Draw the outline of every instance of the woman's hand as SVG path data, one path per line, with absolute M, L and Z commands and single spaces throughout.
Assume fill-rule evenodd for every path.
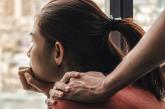
M 39 81 L 38 80 L 34 78 L 34 74 L 31 68 L 27 67 L 20 67 L 18 72 L 20 80 L 24 89 L 26 90 L 33 91 L 46 94 L 48 97 L 49 95 L 49 91 L 52 87 L 53 88 L 54 83 L 47 83 Z
M 102 81 L 103 81 L 105 77 L 102 73 L 98 72 L 90 71 L 92 72 L 83 73 L 73 72 L 69 72 L 65 73 L 65 74 L 61 80 L 55 84 L 53 89 L 50 90 L 50 98 L 48 101 L 49 104 L 52 104 L 57 99 L 67 99 L 75 101 L 83 102 L 88 103 L 92 103 L 101 102 L 106 100 L 105 91 L 102 85 Z

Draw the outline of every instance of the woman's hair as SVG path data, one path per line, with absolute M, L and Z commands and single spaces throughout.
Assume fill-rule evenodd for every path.
M 65 55 L 71 55 L 75 63 L 80 66 L 80 71 L 84 71 L 84 72 L 93 70 L 103 72 L 106 76 L 110 72 L 120 63 L 123 57 L 120 50 L 115 46 L 113 42 L 109 40 L 109 33 L 112 31 L 119 31 L 123 35 L 130 50 L 137 44 L 140 39 L 144 34 L 144 32 L 142 28 L 136 24 L 130 19 L 116 20 L 109 18 L 105 15 L 93 1 L 89 0 L 52 0 L 46 4 L 41 10 L 37 17 L 38 17 L 38 25 L 40 34 L 46 39 L 46 44 L 49 45 L 49 48 L 53 47 L 54 41 L 60 41 L 63 46 L 65 51 Z M 135 82 L 136 86 L 138 86 L 151 92 L 160 100 L 164 97 L 165 93 L 165 82 L 162 74 L 159 67 L 157 67 L 148 74 Z

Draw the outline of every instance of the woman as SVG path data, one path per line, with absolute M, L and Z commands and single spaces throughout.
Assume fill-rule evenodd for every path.
M 94 86 L 92 82 L 100 82 L 100 79 L 96 78 L 102 78 L 102 79 L 118 65 L 122 59 L 123 53 L 114 45 L 112 41 L 109 42 L 109 33 L 116 30 L 121 32 L 124 36 L 128 45 L 130 50 L 134 47 L 143 35 L 144 31 L 137 25 L 128 19 L 122 20 L 117 20 L 109 19 L 98 7 L 95 3 L 90 0 L 52 0 L 45 5 L 36 17 L 36 20 L 34 30 L 32 33 L 33 40 L 33 44 L 28 53 L 31 60 L 31 69 L 24 69 L 19 71 L 20 78 L 22 82 L 25 89 L 41 92 L 43 92 L 48 95 L 48 90 L 52 87 L 53 83 L 59 80 L 66 72 L 71 71 L 76 71 L 83 72 L 92 71 L 103 72 L 101 73 L 85 73 L 88 75 L 88 79 L 81 77 L 81 79 L 71 79 L 69 84 L 72 85 L 72 81 L 76 81 L 78 84 L 83 85 L 85 80 L 88 80 L 93 75 L 95 80 L 91 80 L 88 85 Z M 138 80 L 134 83 L 128 87 L 107 100 L 103 103 L 95 105 L 91 104 L 81 104 L 69 101 L 56 100 L 57 104 L 54 104 L 52 108 L 65 109 L 63 108 L 74 109 L 94 108 L 105 109 L 113 109 L 117 108 L 124 109 L 130 109 L 134 108 L 140 109 L 144 109 L 148 108 L 153 109 L 164 109 L 164 104 L 161 100 L 164 95 L 164 87 L 162 73 L 158 67 L 151 71 L 151 73 Z M 41 89 L 42 86 L 45 86 L 44 89 Z M 128 94 L 132 96 L 124 96 Z M 125 101 L 126 98 L 129 101 Z M 59 95 L 62 96 L 62 93 Z
M 105 100 L 105 96 L 111 96 L 125 86 L 139 78 L 149 73 L 150 71 L 158 66 L 164 62 L 165 58 L 165 48 L 164 50 L 165 42 L 165 30 L 164 32 L 165 24 L 165 11 L 163 11 L 159 17 L 155 20 L 155 22 L 150 29 L 144 36 L 134 49 L 129 53 L 113 72 L 112 72 L 104 79 L 99 83 L 95 82 L 94 84 L 96 87 L 91 90 L 90 86 L 87 85 L 88 83 L 82 86 L 77 87 L 73 87 L 68 91 L 65 89 L 70 87 L 70 86 L 66 84 L 70 79 L 71 78 L 77 78 L 81 76 L 78 72 L 67 72 L 64 76 L 62 80 L 56 84 L 54 89 L 52 90 L 51 91 L 51 95 L 60 98 L 67 99 L 84 102 L 99 102 L 100 100 L 95 98 L 101 98 L 99 99 Z M 64 95 L 65 92 L 65 96 L 59 96 L 59 93 L 62 93 Z M 79 93 L 79 96 L 76 96 L 76 93 Z M 74 85 L 78 84 L 75 81 Z M 84 76 L 86 75 L 87 77 L 87 74 L 83 74 Z M 85 99 L 88 97 L 88 100 Z M 93 79 L 92 77 L 89 79 Z M 55 90 L 60 90 L 60 92 L 59 91 Z

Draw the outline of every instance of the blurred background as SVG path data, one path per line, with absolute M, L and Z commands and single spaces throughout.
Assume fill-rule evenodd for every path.
M 47 1 L 45 0 L 0 0 L 0 109 L 46 109 L 46 106 L 44 102 L 45 100 L 45 96 L 41 94 L 39 94 L 32 92 L 28 92 L 23 90 L 19 80 L 17 72 L 19 66 L 28 66 L 29 60 L 26 55 L 26 53 L 30 44 L 30 38 L 29 33 L 31 32 L 33 24 L 35 12 L 36 14 L 42 6 Z M 155 19 L 165 7 L 165 0 L 134 0 L 134 20 L 146 30 L 147 30 Z M 94 0 L 100 7 L 106 14 L 106 9 L 107 5 L 106 7 L 107 0 Z

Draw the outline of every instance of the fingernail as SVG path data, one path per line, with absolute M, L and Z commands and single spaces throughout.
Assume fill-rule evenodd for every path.
M 60 98 L 61 97 L 65 94 L 63 93 L 60 93 L 58 94 Z
M 53 105 L 57 104 L 57 101 L 55 99 L 53 102 Z
M 46 99 L 45 102 L 48 106 L 52 106 L 54 103 L 54 101 L 49 99 Z
M 29 79 L 30 77 L 29 73 L 26 72 L 24 75 L 26 79 Z
M 75 73 L 74 75 L 75 77 L 79 77 L 81 75 L 79 73 Z
M 75 72 L 74 76 L 78 76 L 80 74 L 76 73 Z
M 71 89 L 69 88 L 71 87 L 67 86 L 65 87 L 66 91 L 69 91 Z

